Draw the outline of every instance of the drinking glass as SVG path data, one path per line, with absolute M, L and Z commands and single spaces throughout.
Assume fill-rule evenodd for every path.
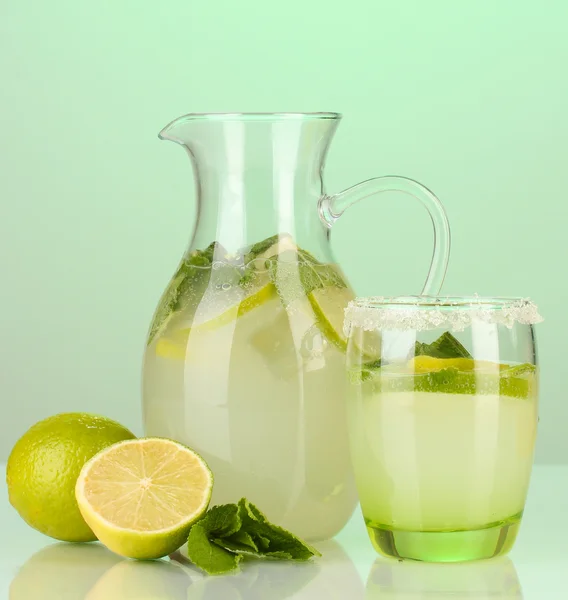
M 349 380 L 348 419 L 351 452 L 359 496 L 369 536 L 377 552 L 386 556 L 436 562 L 453 562 L 487 558 L 507 553 L 515 542 L 522 516 L 531 472 L 537 425 L 538 371 L 533 325 L 542 320 L 535 305 L 527 299 L 511 298 L 420 297 L 358 298 L 346 308 L 345 333 L 348 337 L 347 359 Z M 368 348 L 376 349 L 372 357 Z

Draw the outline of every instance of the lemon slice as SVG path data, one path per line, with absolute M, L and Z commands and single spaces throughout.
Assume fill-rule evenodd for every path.
M 408 370 L 417 374 L 422 373 L 435 372 L 449 368 L 454 368 L 461 372 L 479 371 L 486 373 L 496 373 L 511 369 L 511 365 L 482 360 L 476 360 L 472 358 L 440 358 L 423 355 L 424 356 L 417 356 L 410 360 L 407 366 Z
M 425 356 L 418 356 L 408 362 L 408 370 L 418 373 L 434 372 L 449 368 L 453 368 L 463 372 L 467 372 L 475 370 L 490 372 L 498 371 L 508 365 L 501 365 L 488 361 L 475 360 L 471 358 L 439 358 L 423 355 Z
M 80 512 L 99 540 L 115 553 L 126 557 L 140 559 L 156 559 L 174 552 L 186 541 L 191 525 L 204 514 L 209 504 L 213 483 L 213 476 L 205 462 L 192 450 L 174 441 L 158 438 L 145 438 L 119 442 L 96 455 L 84 465 L 77 481 L 75 492 Z
M 210 318 L 202 318 L 190 326 L 182 326 L 170 335 L 163 336 L 156 342 L 156 354 L 164 358 L 184 360 L 190 331 L 203 332 L 215 330 L 232 322 L 277 296 L 276 288 L 272 283 L 268 283 L 242 300 L 238 300 L 228 307 Z
M 347 351 L 347 339 L 343 331 L 345 309 L 350 301 L 355 297 L 352 291 L 348 288 L 340 288 L 331 286 L 313 290 L 307 297 L 311 305 L 320 328 L 329 341 L 343 352 Z M 377 331 L 366 331 L 361 333 L 361 339 L 354 342 L 359 346 L 363 356 L 363 360 L 373 360 L 380 356 L 380 337 Z
M 363 373 L 352 372 L 353 382 L 370 381 L 376 392 L 406 392 L 411 391 L 441 393 L 481 395 L 493 394 L 521 398 L 531 398 L 536 391 L 536 369 L 534 365 L 526 364 L 514 366 L 486 361 L 477 361 L 465 358 L 445 359 L 423 356 L 419 356 L 405 363 L 392 364 Z

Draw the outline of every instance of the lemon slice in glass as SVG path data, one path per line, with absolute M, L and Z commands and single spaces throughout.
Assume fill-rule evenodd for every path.
M 475 370 L 487 372 L 492 372 L 499 371 L 501 367 L 505 367 L 508 365 L 501 365 L 489 361 L 475 360 L 471 358 L 440 358 L 423 355 L 414 357 L 408 364 L 408 370 L 418 373 L 423 373 L 434 372 L 449 368 L 454 368 L 461 372 L 469 372 Z
M 192 450 L 174 441 L 158 438 L 145 438 L 119 442 L 96 455 L 84 465 L 77 481 L 75 493 L 81 514 L 98 539 L 111 550 L 122 556 L 139 559 L 156 559 L 174 552 L 186 541 L 191 525 L 203 515 L 208 508 L 213 484 L 213 476 L 206 463 Z

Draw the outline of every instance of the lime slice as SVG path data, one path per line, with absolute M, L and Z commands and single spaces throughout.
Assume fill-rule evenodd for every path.
M 352 383 L 370 382 L 375 392 L 406 392 L 410 391 L 457 394 L 493 394 L 524 398 L 533 396 L 536 390 L 535 367 L 529 364 L 510 366 L 512 365 L 463 358 L 443 359 L 425 356 L 419 356 L 405 363 L 390 364 L 373 369 L 369 368 L 351 373 Z
M 190 326 L 182 326 L 169 335 L 162 336 L 156 343 L 156 354 L 161 357 L 181 360 L 185 360 L 187 341 L 191 331 L 196 332 L 213 331 L 235 321 L 254 309 L 264 304 L 277 296 L 276 289 L 272 283 L 268 283 L 242 300 L 238 300 L 214 316 L 203 317 Z
M 135 559 L 156 559 L 174 552 L 186 541 L 191 525 L 205 513 L 209 504 L 213 483 L 213 476 L 205 462 L 192 450 L 174 441 L 158 438 L 145 438 L 119 442 L 96 455 L 83 466 L 76 484 L 75 494 L 82 516 L 100 541 L 117 554 Z
M 343 332 L 344 311 L 350 301 L 354 299 L 354 293 L 348 288 L 326 287 L 315 289 L 307 296 L 313 310 L 320 329 L 327 339 L 343 352 L 347 350 L 347 340 Z
M 190 327 L 180 329 L 179 331 L 189 333 L 190 329 L 195 329 L 201 331 L 212 331 L 230 323 L 243 316 L 253 309 L 258 307 L 276 296 L 276 290 L 273 284 L 269 283 L 244 298 L 237 296 L 233 299 L 233 303 L 227 307 L 225 302 L 225 308 L 222 308 L 220 313 L 213 316 L 198 317 L 195 323 Z
M 343 331 L 344 313 L 348 303 L 354 299 L 354 294 L 349 288 L 333 286 L 315 289 L 307 296 L 315 315 L 319 327 L 330 342 L 343 352 L 347 351 L 347 339 Z M 359 340 L 353 340 L 358 347 L 364 361 L 374 360 L 381 355 L 381 348 L 380 337 L 377 331 L 361 331 Z
M 496 363 L 489 361 L 477 360 L 470 358 L 438 358 L 424 355 L 418 356 L 408 362 L 407 370 L 417 373 L 423 373 L 434 372 L 449 368 L 454 368 L 462 372 L 476 371 L 493 372 L 506 370 L 511 368 L 510 365 Z

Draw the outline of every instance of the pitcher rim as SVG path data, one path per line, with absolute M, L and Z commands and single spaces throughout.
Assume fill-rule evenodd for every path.
M 274 112 L 234 112 L 191 112 L 178 118 L 183 119 L 248 119 L 252 120 L 257 119 L 261 120 L 270 119 L 291 119 L 295 118 L 302 119 L 337 119 L 342 117 L 342 113 L 336 112 L 321 111 L 311 112 L 280 111 Z
M 197 120 L 210 121 L 269 121 L 292 120 L 341 120 L 342 114 L 338 112 L 195 112 L 183 115 L 173 120 L 161 130 L 161 134 L 165 133 L 173 124 L 177 124 L 181 121 Z

